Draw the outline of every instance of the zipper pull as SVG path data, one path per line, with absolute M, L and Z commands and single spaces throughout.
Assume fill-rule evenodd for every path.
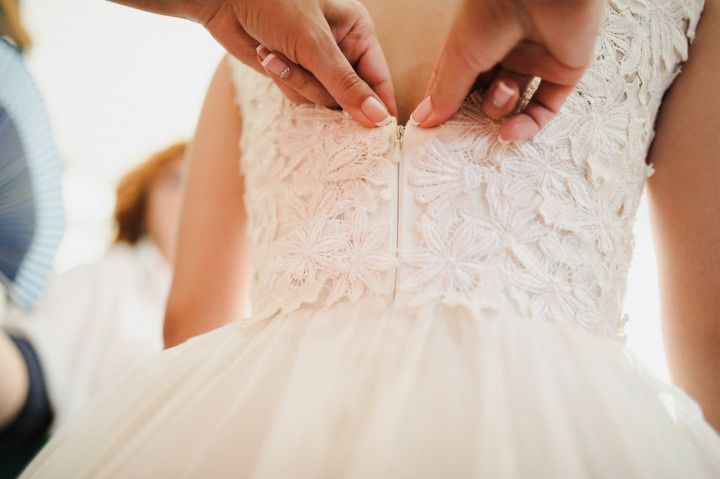
M 404 132 L 404 126 L 400 125 L 395 127 L 394 148 L 393 161 L 399 164 L 401 159 L 403 144 L 402 144 Z

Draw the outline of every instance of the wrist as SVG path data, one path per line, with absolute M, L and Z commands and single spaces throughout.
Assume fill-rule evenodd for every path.
M 219 9 L 224 0 L 110 0 L 116 3 L 146 11 L 153 13 L 191 20 L 204 25 L 212 18 Z
M 226 1 L 222 0 L 182 0 L 179 2 L 170 2 L 172 3 L 179 4 L 179 10 L 182 10 L 176 16 L 196 22 L 202 25 L 207 25 L 210 20 L 214 17 L 222 5 Z

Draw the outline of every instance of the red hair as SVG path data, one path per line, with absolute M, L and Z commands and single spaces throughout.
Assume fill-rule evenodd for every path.
M 114 222 L 116 226 L 116 232 L 114 243 L 126 242 L 132 244 L 137 243 L 147 232 L 147 203 L 152 188 L 155 182 L 168 166 L 181 159 L 187 150 L 187 142 L 179 142 L 153 155 L 147 160 L 130 171 L 121 179 L 116 190 L 116 203 L 114 213 Z
M 30 46 L 31 42 L 30 36 L 25 29 L 22 23 L 20 15 L 18 0 L 0 0 L 0 35 L 8 38 L 13 41 L 20 51 L 26 49 Z

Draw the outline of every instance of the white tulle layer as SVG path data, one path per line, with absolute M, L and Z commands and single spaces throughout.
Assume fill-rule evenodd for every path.
M 435 304 L 412 310 L 389 307 L 386 299 L 368 298 L 359 303 L 338 305 L 318 312 L 300 311 L 258 322 L 238 322 L 191 340 L 126 374 L 56 435 L 26 471 L 24 477 L 69 478 L 93 477 L 152 478 L 383 478 L 720 478 L 720 437 L 704 420 L 697 403 L 680 390 L 652 377 L 621 344 L 589 335 L 578 327 L 467 311 L 464 307 Z

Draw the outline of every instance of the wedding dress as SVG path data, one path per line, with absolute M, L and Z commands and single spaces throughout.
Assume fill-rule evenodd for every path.
M 702 6 L 701 0 L 611 0 L 593 64 L 556 119 L 533 140 L 506 144 L 497 140 L 497 124 L 482 115 L 479 94 L 470 95 L 460 113 L 437 129 L 392 124 L 367 130 L 339 111 L 289 104 L 270 80 L 233 60 L 233 78 L 243 119 L 241 171 L 247 185 L 245 198 L 254 258 L 253 316 L 195 338 L 130 371 L 55 436 L 25 472 L 24 477 L 453 478 L 720 478 L 720 437 L 705 420 L 696 401 L 679 389 L 652 376 L 624 346 L 622 303 L 633 245 L 632 226 L 647 176 L 654 170 L 645 161 L 660 100 L 685 61 Z

